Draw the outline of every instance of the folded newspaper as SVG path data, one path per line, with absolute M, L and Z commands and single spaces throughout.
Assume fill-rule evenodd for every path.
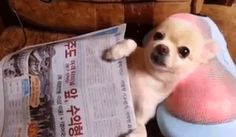
M 72 38 L 33 46 L 26 48 L 11 54 L 2 59 L 0 63 L 0 99 L 0 133 L 1 137 L 118 137 L 119 135 L 127 132 L 135 127 L 135 119 L 130 89 L 129 84 L 127 68 L 125 59 L 109 63 L 101 59 L 103 51 L 108 48 L 115 45 L 115 43 L 124 39 L 126 25 L 122 24 L 114 27 Z

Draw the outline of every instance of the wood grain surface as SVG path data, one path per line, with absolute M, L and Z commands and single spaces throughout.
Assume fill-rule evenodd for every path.
M 69 34 L 54 32 L 50 32 L 39 30 L 33 29 L 29 29 L 25 28 L 26 39 L 25 40 L 24 34 L 21 28 L 17 27 L 10 27 L 6 29 L 5 29 L 0 36 L 0 59 L 8 54 L 20 49 L 26 46 L 43 43 L 53 41 L 62 39 L 70 37 L 74 36 L 72 35 L 74 34 Z
M 192 0 L 191 12 L 194 13 L 199 13 L 201 10 L 204 3 L 204 0 Z
M 191 0 L 77 0 L 75 1 L 82 2 L 101 2 L 105 3 L 110 2 L 124 2 L 122 3 L 129 2 L 178 2 L 189 1 Z
M 190 0 L 179 1 L 177 2 L 173 0 L 166 2 L 167 1 L 149 2 L 144 2 L 138 3 L 134 2 L 126 3 L 99 3 L 79 2 L 75 0 L 62 0 L 54 1 L 51 3 L 45 3 L 38 0 L 12 0 L 12 5 L 16 10 L 21 17 L 32 24 L 46 27 L 51 29 L 67 31 L 80 32 L 86 32 L 108 27 L 116 25 L 123 23 L 135 23 L 139 24 L 146 23 L 144 24 L 154 25 L 162 20 L 169 15 L 174 13 L 181 12 L 190 12 L 191 2 Z

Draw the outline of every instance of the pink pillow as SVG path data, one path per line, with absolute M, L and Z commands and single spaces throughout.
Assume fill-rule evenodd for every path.
M 181 82 L 176 88 L 173 93 L 170 97 L 166 99 L 165 104 L 169 112 L 175 116 L 189 122 L 196 123 L 217 123 L 229 121 L 236 118 L 236 79 L 219 63 L 217 59 L 215 59 L 210 61 L 210 63 L 206 65 L 202 65 L 194 72 L 188 77 Z

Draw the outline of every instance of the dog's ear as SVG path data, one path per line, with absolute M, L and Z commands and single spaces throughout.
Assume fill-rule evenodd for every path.
M 219 51 L 220 50 L 218 44 L 213 40 L 211 39 L 206 41 L 204 46 L 200 55 L 201 61 L 202 63 L 206 63 L 213 58 L 216 57 L 216 56 Z

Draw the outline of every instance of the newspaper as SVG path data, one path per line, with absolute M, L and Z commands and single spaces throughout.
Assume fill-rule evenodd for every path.
M 117 137 L 121 134 L 126 133 L 135 127 L 135 120 L 131 94 L 126 63 L 126 59 L 119 60 L 114 62 L 107 62 L 102 60 L 101 57 L 104 50 L 114 45 L 119 41 L 123 40 L 126 26 L 127 25 L 123 24 L 118 26 L 80 36 L 58 41 L 37 45 L 23 49 L 7 56 L 0 62 L 0 95 L 0 133 L 1 137 Z

